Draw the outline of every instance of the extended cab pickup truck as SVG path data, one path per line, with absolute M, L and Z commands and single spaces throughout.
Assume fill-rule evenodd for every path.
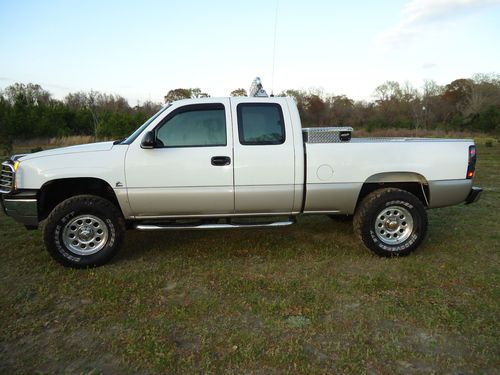
M 426 209 L 475 202 L 482 190 L 473 186 L 476 152 L 473 140 L 392 138 L 378 139 L 351 138 L 349 129 L 331 128 L 302 129 L 299 114 L 293 99 L 282 97 L 230 97 L 180 100 L 166 106 L 124 140 L 61 148 L 13 157 L 2 164 L 0 184 L 1 200 L 5 213 L 30 228 L 35 228 L 44 220 L 44 241 L 51 256 L 64 265 L 75 267 L 97 266 L 106 263 L 120 248 L 126 228 L 157 230 L 230 228 L 289 225 L 299 214 L 322 214 L 332 216 L 353 216 L 354 231 L 366 246 L 380 256 L 399 256 L 408 254 L 418 247 L 426 234 L 427 224 Z

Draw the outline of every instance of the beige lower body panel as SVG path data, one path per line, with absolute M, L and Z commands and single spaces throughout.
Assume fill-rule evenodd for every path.
M 323 184 L 307 184 L 306 189 L 306 200 L 304 209 L 304 213 L 308 214 L 319 213 L 332 213 L 351 214 L 354 212 L 359 194 L 363 184 L 361 183 L 327 183 Z
M 451 180 L 429 181 L 429 193 L 430 197 L 429 204 L 429 208 L 436 208 L 454 205 L 464 202 L 472 188 L 473 180 L 465 179 L 459 180 Z
M 151 218 L 218 217 L 272 215 L 295 215 L 300 213 L 303 196 L 303 185 L 260 185 L 258 186 L 237 186 L 234 192 L 232 186 L 224 187 L 188 187 L 152 189 L 128 189 L 128 199 L 122 194 L 117 194 L 126 218 Z M 322 184 L 306 184 L 306 199 L 303 214 L 354 214 L 357 202 L 363 183 L 326 183 Z M 471 190 L 473 180 L 453 180 L 429 181 L 429 208 L 435 208 L 453 205 L 463 202 Z M 130 211 L 126 212 L 127 205 L 130 204 Z
M 215 216 L 223 214 L 230 214 L 234 213 L 234 192 L 232 186 L 222 187 L 176 187 L 170 188 L 128 189 L 128 195 L 131 209 L 135 217 L 149 217 L 194 215 L 207 216 Z
M 295 185 L 256 185 L 254 186 L 235 186 L 235 213 L 241 214 L 250 213 L 265 213 L 284 212 L 291 213 L 293 209 L 295 190 Z
M 245 216 L 268 215 L 285 215 L 296 214 L 300 213 L 303 191 L 303 185 L 271 185 L 237 186 L 234 193 L 232 187 L 189 187 L 142 189 L 128 189 L 128 201 L 121 197 L 120 204 L 124 206 L 130 205 L 130 212 L 124 216 L 128 218 L 171 218 Z

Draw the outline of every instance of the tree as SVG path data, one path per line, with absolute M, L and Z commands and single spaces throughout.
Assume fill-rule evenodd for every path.
M 164 97 L 165 103 L 169 103 L 178 100 L 187 99 L 191 98 L 191 90 L 189 89 L 177 88 L 179 89 L 170 90 Z
M 243 97 L 248 96 L 246 90 L 242 88 L 240 88 L 233 90 L 230 94 L 230 96 L 237 97 Z
M 161 106 L 160 104 L 153 102 L 149 100 L 144 102 L 140 105 L 135 106 L 133 110 L 137 113 L 137 112 L 142 113 L 148 117 L 152 116 L 154 114 L 160 110 Z
M 298 90 L 288 89 L 278 94 L 279 97 L 289 97 L 293 98 L 295 103 L 296 103 L 303 125 L 305 125 L 308 120 L 306 120 L 306 117 L 308 117 L 305 106 L 306 106 L 306 100 L 307 92 L 306 92 L 302 90 Z
M 0 95 L 0 155 L 4 155 L 12 153 L 12 149 L 13 133 L 10 124 L 11 107 L 10 106 L 6 99 L 4 99 L 3 95 Z
M 330 124 L 337 124 L 335 125 L 347 124 L 352 115 L 354 104 L 353 100 L 344 95 L 339 95 L 337 96 L 331 96 L 327 98 L 326 103 L 329 110 L 329 115 L 327 121 Z
M 83 92 L 79 92 L 71 93 L 67 94 L 63 100 L 63 101 L 70 109 L 75 110 L 80 110 L 86 108 L 88 104 L 89 99 L 87 93 Z
M 197 88 L 191 88 L 187 89 L 181 88 L 177 88 L 179 89 L 170 90 L 164 98 L 165 103 L 169 103 L 178 100 L 193 98 L 203 98 L 210 97 L 210 95 L 206 93 L 201 91 L 201 89 Z
M 428 128 L 429 124 L 435 123 L 439 119 L 442 117 L 442 107 L 440 104 L 440 97 L 443 91 L 443 87 L 439 86 L 435 81 L 431 80 L 425 80 L 422 87 L 421 102 L 422 120 L 422 124 L 425 130 Z
M 210 97 L 210 95 L 204 92 L 202 92 L 200 88 L 190 88 L 192 89 L 188 89 L 191 91 L 190 98 L 205 98 Z
M 472 77 L 471 91 L 469 103 L 464 110 L 464 116 L 467 117 L 481 112 L 492 106 L 500 104 L 500 76 L 495 74 L 477 74 Z
M 459 113 L 468 105 L 471 98 L 472 91 L 473 81 L 469 79 L 458 79 L 453 81 L 449 84 L 445 86 L 445 90 L 443 94 L 443 99 L 450 107 L 450 111 L 454 113 Z
M 50 101 L 51 97 L 50 93 L 42 88 L 40 85 L 30 83 L 26 84 L 20 83 L 15 83 L 6 88 L 4 94 L 7 99 L 12 106 L 18 100 L 24 100 L 29 105 L 39 105 L 46 104 Z
M 320 96 L 316 94 L 312 94 L 305 97 L 305 109 L 309 116 L 309 118 L 313 120 L 311 125 L 318 126 L 324 125 L 325 121 L 322 121 L 325 117 L 326 104 Z
M 374 95 L 376 98 L 378 103 L 381 103 L 401 100 L 402 96 L 402 91 L 400 86 L 398 82 L 394 81 L 387 81 L 380 85 L 375 89 Z
M 408 116 L 411 112 L 405 104 L 403 91 L 399 83 L 395 81 L 387 81 L 380 85 L 376 88 L 374 94 L 375 98 L 376 122 L 385 127 L 400 127 L 408 124 Z

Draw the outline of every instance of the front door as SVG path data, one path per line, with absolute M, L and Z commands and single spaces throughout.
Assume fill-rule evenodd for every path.
M 134 215 L 138 217 L 161 217 L 217 215 L 232 214 L 234 210 L 232 135 L 230 104 L 228 99 L 221 99 L 219 103 L 193 104 L 174 107 L 154 129 L 157 146 L 152 149 L 142 149 L 139 141 L 132 144 L 127 153 L 125 167 L 129 202 Z

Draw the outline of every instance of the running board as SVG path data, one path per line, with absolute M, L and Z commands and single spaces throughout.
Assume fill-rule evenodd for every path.
M 281 227 L 290 225 L 296 222 L 293 220 L 287 220 L 289 221 L 284 221 L 265 223 L 233 224 L 229 223 L 219 224 L 201 224 L 195 225 L 163 224 L 137 224 L 134 229 L 146 231 L 167 230 L 191 230 L 222 229 L 248 228 L 267 227 Z

